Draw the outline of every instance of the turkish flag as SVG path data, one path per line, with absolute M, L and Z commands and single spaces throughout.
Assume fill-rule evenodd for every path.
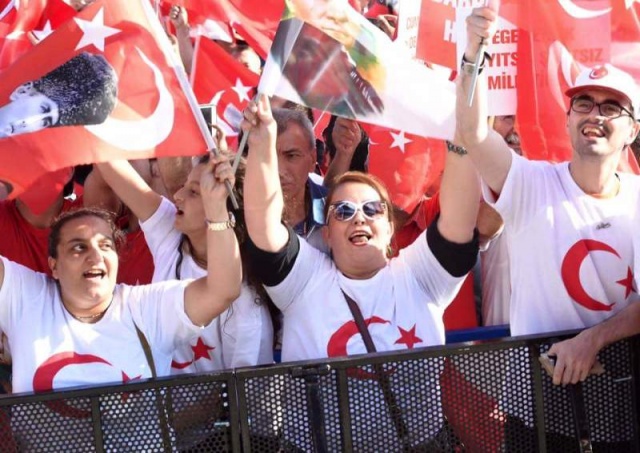
M 206 129 L 184 73 L 154 12 L 147 1 L 98 0 L 62 26 L 0 74 L 0 180 L 7 181 L 16 188 L 10 196 L 15 197 L 43 173 L 64 167 L 113 159 L 147 158 L 153 156 L 190 155 L 205 152 L 207 148 Z
M 41 19 L 46 6 L 46 0 L 32 0 L 24 2 L 20 2 L 16 0 L 11 0 L 5 4 L 4 8 L 0 12 L 0 35 L 2 38 L 0 53 L 0 70 L 4 69 L 14 61 L 19 56 L 25 52 L 32 46 L 28 38 L 27 34 L 37 27 Z
M 191 82 L 196 98 L 200 104 L 215 104 L 218 118 L 217 123 L 223 130 L 228 137 L 238 136 L 239 126 L 242 117 L 242 111 L 255 95 L 255 89 L 259 81 L 259 76 L 237 61 L 216 43 L 198 36 L 194 55 L 193 66 L 191 74 Z
M 637 3 L 628 0 L 564 1 L 503 0 L 503 4 L 510 3 L 518 7 L 500 9 L 500 14 L 520 28 L 518 51 L 518 101 L 517 120 L 523 151 L 528 158 L 562 162 L 571 158 L 572 149 L 566 129 L 566 114 L 569 108 L 569 100 L 563 93 L 573 85 L 581 69 L 609 62 L 632 74 L 636 79 L 640 81 L 640 67 L 637 56 L 639 51 L 640 32 Z M 631 153 L 625 152 L 620 169 L 637 173 L 638 165 Z
M 433 192 L 437 191 L 444 166 L 446 147 L 444 140 L 426 138 L 400 131 L 367 124 L 362 124 L 370 139 L 369 156 L 369 172 L 382 180 L 385 184 L 395 205 L 409 213 L 413 212 L 418 202 L 427 191 Z
M 201 24 L 207 19 L 229 23 L 242 37 L 264 60 L 267 56 L 284 9 L 284 0 L 162 0 L 163 12 L 167 10 L 167 6 L 176 5 L 186 8 L 191 22 L 193 17 L 196 23 Z

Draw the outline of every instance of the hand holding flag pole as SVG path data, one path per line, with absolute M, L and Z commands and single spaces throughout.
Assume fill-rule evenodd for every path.
M 480 46 L 476 55 L 475 59 L 470 88 L 468 95 L 467 102 L 468 106 L 472 106 L 475 93 L 477 85 L 477 81 L 481 68 L 480 66 L 483 60 L 487 47 L 487 41 L 483 36 L 480 42 Z M 499 0 L 486 0 L 485 5 L 489 7 L 493 10 L 497 12 L 499 9 Z

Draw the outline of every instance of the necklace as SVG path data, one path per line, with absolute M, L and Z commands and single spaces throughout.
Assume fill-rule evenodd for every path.
M 73 313 L 65 306 L 65 309 L 66 307 L 68 313 L 75 319 L 81 322 L 96 320 L 104 315 L 109 308 L 113 300 L 113 296 L 106 308 L 100 312 L 95 314 L 84 316 L 79 316 Z

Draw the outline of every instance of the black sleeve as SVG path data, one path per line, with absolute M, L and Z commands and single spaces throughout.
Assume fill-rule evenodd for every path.
M 300 240 L 291 227 L 286 226 L 289 234 L 289 240 L 283 249 L 277 252 L 268 252 L 260 249 L 252 242 L 250 238 L 247 238 L 247 257 L 251 262 L 256 276 L 261 283 L 267 286 L 275 286 L 282 282 L 291 271 L 296 260 L 300 249 Z
M 474 228 L 474 234 L 472 240 L 467 243 L 461 244 L 450 242 L 441 235 L 438 229 L 437 225 L 438 216 L 432 222 L 427 230 L 426 239 L 429 247 L 438 261 L 449 274 L 455 277 L 461 277 L 468 273 L 476 263 L 479 246 L 478 234 L 478 230 Z

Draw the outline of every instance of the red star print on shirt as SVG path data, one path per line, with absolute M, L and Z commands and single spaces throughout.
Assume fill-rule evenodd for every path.
M 625 299 L 629 297 L 630 293 L 635 290 L 633 286 L 633 274 L 630 268 L 628 268 L 628 272 L 626 278 L 617 281 L 616 283 L 617 283 L 625 287 Z
M 413 349 L 414 345 L 418 343 L 422 343 L 423 341 L 421 338 L 417 337 L 415 332 L 416 328 L 416 324 L 409 330 L 405 330 L 399 326 L 398 328 L 400 332 L 401 337 L 396 340 L 394 344 L 406 344 L 408 349 Z
M 211 355 L 210 357 L 209 351 L 215 350 L 215 347 L 211 347 L 207 345 L 203 342 L 202 338 L 200 337 L 197 342 L 196 345 L 191 347 L 194 353 L 193 363 L 201 358 L 211 360 Z

